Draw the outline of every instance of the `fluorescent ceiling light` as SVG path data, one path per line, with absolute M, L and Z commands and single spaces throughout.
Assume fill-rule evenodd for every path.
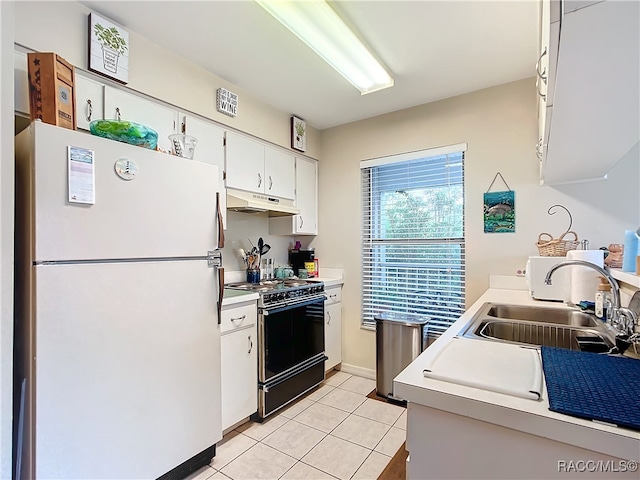
M 302 1 L 298 0 L 254 0 L 263 8 L 297 36 L 352 84 L 364 94 L 390 87 L 394 85 L 394 80 L 327 3 L 323 0 Z

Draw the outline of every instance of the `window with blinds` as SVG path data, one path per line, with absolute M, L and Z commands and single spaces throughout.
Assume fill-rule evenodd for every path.
M 363 282 L 362 301 L 363 325 L 375 326 L 375 316 L 383 312 L 394 312 L 429 317 L 429 335 L 439 335 L 464 313 L 465 296 L 464 191 L 464 153 L 467 144 L 457 145 L 365 161 L 361 162 L 363 202 L 362 257 Z

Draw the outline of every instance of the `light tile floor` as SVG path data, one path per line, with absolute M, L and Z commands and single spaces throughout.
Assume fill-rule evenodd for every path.
M 216 456 L 211 464 L 190 476 L 188 480 L 301 479 L 342 479 L 375 480 L 406 439 L 406 409 L 366 397 L 375 387 L 375 381 L 337 371 L 317 388 L 282 411 L 275 414 L 262 423 L 249 422 L 228 433 L 217 446 Z

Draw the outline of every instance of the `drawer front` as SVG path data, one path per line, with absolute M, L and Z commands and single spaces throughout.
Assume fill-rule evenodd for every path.
M 257 303 L 251 303 L 251 304 L 227 307 L 228 308 L 223 307 L 221 318 L 221 333 L 229 332 L 232 331 L 256 324 L 257 318 Z
M 325 294 L 327 298 L 325 305 L 330 305 L 341 302 L 342 288 L 341 286 L 335 286 L 333 287 L 325 288 Z

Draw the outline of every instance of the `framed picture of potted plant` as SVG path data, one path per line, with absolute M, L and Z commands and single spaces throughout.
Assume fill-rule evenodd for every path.
M 306 151 L 306 136 L 307 130 L 305 121 L 295 116 L 291 116 L 291 147 L 296 150 L 303 152 Z
M 129 59 L 129 33 L 122 27 L 95 13 L 89 14 L 89 70 L 104 75 L 124 84 L 128 83 Z

